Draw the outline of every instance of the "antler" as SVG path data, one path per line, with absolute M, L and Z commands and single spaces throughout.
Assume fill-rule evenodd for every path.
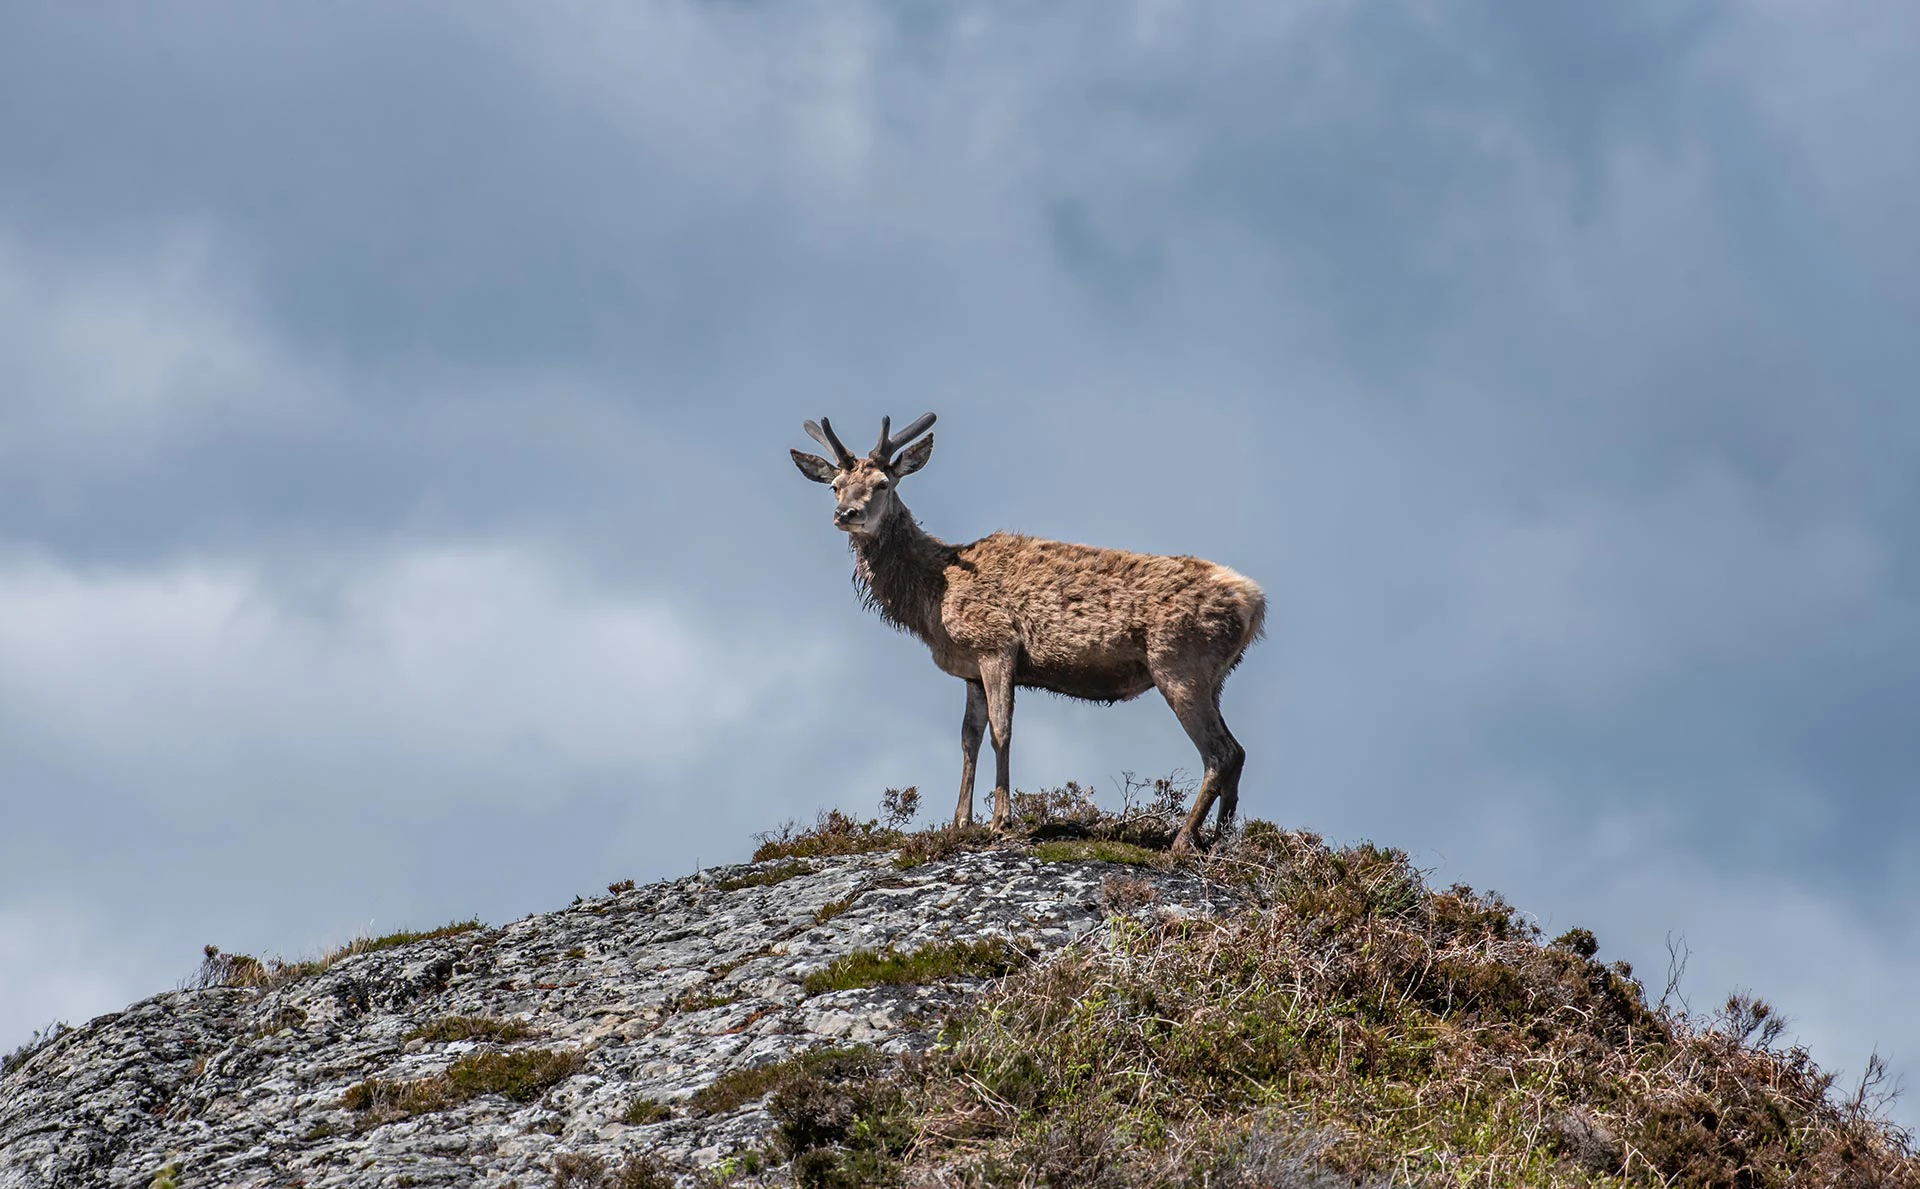
M 871 460 L 885 465 L 891 462 L 893 454 L 913 440 L 935 423 L 937 414 L 929 412 L 914 421 L 897 436 L 889 436 L 890 418 L 884 416 L 879 442 L 869 456 Z
M 844 469 L 850 467 L 855 461 L 854 456 L 840 441 L 833 431 L 827 418 L 823 417 L 819 424 L 810 420 L 803 423 L 803 429 L 817 441 L 831 450 L 838 465 Z

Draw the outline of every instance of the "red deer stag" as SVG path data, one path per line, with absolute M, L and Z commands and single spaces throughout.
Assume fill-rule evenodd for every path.
M 900 453 L 936 421 L 928 412 L 894 437 L 884 417 L 879 442 L 866 458 L 856 458 L 839 440 L 826 418 L 803 424 L 807 433 L 832 451 L 834 461 L 792 450 L 801 474 L 836 491 L 835 525 L 849 534 L 862 598 L 891 625 L 920 637 L 942 670 L 967 682 L 967 702 L 962 731 L 963 767 L 955 824 L 971 824 L 976 767 L 983 731 L 991 727 L 996 759 L 993 826 L 1004 830 L 1009 817 L 1011 721 L 1016 687 L 1038 688 L 1081 699 L 1114 703 L 1158 687 L 1203 757 L 1206 771 L 1190 814 L 1176 836 L 1175 850 L 1191 850 L 1209 807 L 1218 799 L 1217 834 L 1224 834 L 1235 814 L 1245 750 L 1229 731 L 1219 708 L 1223 682 L 1264 628 L 1265 596 L 1255 583 L 1232 570 L 1194 557 L 1149 555 L 997 533 L 969 544 L 951 545 L 923 531 L 898 496 L 898 482 L 927 464 L 934 444 L 931 434 Z

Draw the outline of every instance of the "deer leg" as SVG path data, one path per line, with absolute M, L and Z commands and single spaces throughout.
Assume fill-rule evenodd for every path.
M 979 666 L 995 753 L 996 779 L 992 825 L 995 831 L 1005 831 L 1010 817 L 1010 761 L 1011 721 L 1014 703 L 1014 659 L 1011 655 L 981 657 Z
M 1219 708 L 1220 687 L 1217 683 L 1204 690 L 1171 682 L 1160 688 L 1204 760 L 1205 774 L 1188 817 L 1176 836 L 1173 849 L 1181 854 L 1193 851 L 1198 832 L 1215 800 L 1220 804 L 1215 837 L 1223 836 L 1237 812 L 1238 786 L 1246 752 L 1227 728 Z
M 963 773 L 954 822 L 955 827 L 971 826 L 973 819 L 973 802 L 978 754 L 988 723 L 988 703 L 984 686 L 978 680 L 968 680 L 967 685 L 967 701 L 961 735 L 963 754 Z

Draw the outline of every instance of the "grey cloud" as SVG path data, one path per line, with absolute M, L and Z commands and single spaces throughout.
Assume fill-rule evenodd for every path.
M 244 571 L 272 607 L 339 629 L 367 572 L 455 547 L 523 551 L 582 587 L 585 607 L 666 606 L 742 670 L 775 640 L 828 657 L 753 712 L 684 732 L 711 769 L 594 761 L 584 728 L 518 768 L 495 750 L 444 756 L 354 718 L 392 673 L 377 659 L 296 707 L 248 641 L 211 636 L 232 705 L 282 708 L 214 764 L 219 725 L 187 734 L 175 769 L 218 781 L 226 816 L 139 808 L 137 729 L 77 744 L 47 718 L 57 666 L 21 671 L 0 714 L 21 821 L 54 846 L 15 844 L 0 904 L 55 888 L 92 898 L 160 876 L 134 854 L 220 843 L 256 879 L 289 836 L 303 839 L 304 874 L 252 914 L 208 915 L 217 883 L 196 873 L 152 905 L 175 944 L 304 945 L 379 913 L 531 910 L 597 879 L 665 871 L 692 850 L 738 855 L 747 829 L 914 781 L 938 811 L 956 774 L 957 691 L 855 605 L 825 506 L 784 460 L 802 417 L 942 414 L 934 462 L 905 493 L 932 532 L 959 539 L 1002 528 L 1219 559 L 1267 584 L 1273 631 L 1228 692 L 1229 714 L 1251 747 L 1250 812 L 1433 852 L 1441 870 L 1595 925 L 1646 969 L 1677 920 L 1738 937 L 1695 976 L 1789 987 L 1787 1007 L 1854 1066 L 1876 1036 L 1910 1061 L 1919 1041 L 1883 995 L 1802 976 L 1755 941 L 1732 909 L 1767 871 L 1791 920 L 1857 924 L 1831 962 L 1882 962 L 1868 985 L 1896 988 L 1903 958 L 1872 953 L 1871 926 L 1898 927 L 1915 819 L 1917 478 L 1915 152 L 1889 134 L 1889 113 L 1913 108 L 1920 25 L 1909 6 L 1615 5 L 866 7 L 574 3 L 530 20 L 470 5 L 288 14 L 237 6 L 185 16 L 25 8 L 0 47 L 0 355 L 0 536 L 85 583 Z M 1025 784 L 1193 764 L 1164 706 L 1089 707 L 1026 699 L 1017 771 Z M 580 606 L 563 600 L 503 625 L 492 691 L 445 693 L 444 716 L 512 726 L 516 696 L 557 717 L 573 698 L 642 699 L 613 662 L 571 661 L 591 690 L 514 682 L 511 668 Z M 1539 858 L 1603 830 L 1640 835 L 1641 858 L 1601 852 L 1561 869 Z M 520 792 L 439 817 L 467 779 Z M 361 786 L 349 822 L 326 812 L 323 781 Z M 497 883 L 465 860 L 528 848 Z

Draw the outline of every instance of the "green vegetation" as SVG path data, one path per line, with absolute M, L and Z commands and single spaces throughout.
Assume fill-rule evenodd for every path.
M 836 809 L 820 812 L 814 825 L 803 829 L 790 822 L 773 831 L 754 836 L 760 844 L 751 858 L 755 863 L 784 858 L 790 859 L 851 854 L 898 848 L 905 836 L 899 829 L 882 826 L 878 820 L 858 821 Z
M 497 1094 L 519 1103 L 533 1102 L 553 1086 L 576 1073 L 581 1065 L 580 1053 L 568 1050 L 523 1050 L 512 1052 L 491 1052 L 468 1055 L 453 1064 L 444 1074 L 402 1082 L 374 1079 L 357 1083 L 343 1093 L 338 1106 L 367 1116 L 376 1124 L 416 1115 L 449 1109 L 486 1095 Z
M 816 913 L 814 919 L 814 925 L 822 925 L 850 909 L 860 893 L 856 891 L 838 900 L 830 902 L 822 906 Z
M 1096 839 L 1064 839 L 1035 844 L 1031 849 L 1032 856 L 1043 862 L 1098 862 L 1163 868 L 1171 866 L 1172 859 L 1165 851 L 1155 851 L 1131 843 Z
M 423 1025 L 409 1032 L 403 1039 L 408 1041 L 419 1040 L 436 1043 L 474 1040 L 505 1043 L 526 1038 L 532 1031 L 525 1022 L 518 1020 L 505 1020 L 486 1017 L 450 1016 Z
M 1780 1031 L 1766 1005 L 1736 997 L 1714 1018 L 1698 1022 L 1649 1005 L 1625 965 L 1599 965 L 1591 933 L 1575 929 L 1550 946 L 1501 899 L 1460 886 L 1433 891 L 1401 852 L 1367 845 L 1331 850 L 1314 837 L 1255 822 L 1211 860 L 1215 875 L 1235 881 L 1259 907 L 1217 919 L 1116 923 L 1111 941 L 1008 976 L 948 1028 L 946 1049 L 898 1077 L 922 1140 L 913 1167 L 959 1164 L 961 1180 L 979 1184 L 1234 1185 L 1309 1182 L 1311 1172 L 1421 1184 L 1644 1186 L 1920 1185 L 1920 1167 L 1905 1135 L 1872 1114 L 1873 1079 L 1841 1102 L 1802 1050 L 1774 1047 Z
M 731 891 L 754 887 L 772 886 L 793 878 L 814 873 L 815 867 L 799 862 L 790 862 L 758 871 L 751 872 L 715 882 L 714 889 L 722 891 Z
M 882 950 L 857 950 L 806 976 L 802 987 L 808 995 L 872 986 L 926 984 L 962 978 L 991 978 L 1005 975 L 1026 962 L 1026 955 L 1010 942 L 999 938 L 989 938 L 976 941 L 940 943 L 905 952 L 890 948 Z
M 695 1098 L 696 1109 L 722 1111 L 764 1098 L 777 1124 L 774 1149 L 803 1188 L 939 1182 L 970 1185 L 1227 1186 L 1375 1184 L 1771 1189 L 1793 1185 L 1920 1187 L 1913 1137 L 1884 1119 L 1886 1068 L 1876 1060 L 1849 1094 L 1782 1038 L 1784 1025 L 1764 1002 L 1737 995 L 1705 1017 L 1651 1002 L 1626 963 L 1602 964 L 1592 931 L 1572 928 L 1549 942 L 1497 894 L 1431 886 L 1403 852 L 1370 844 L 1330 848 L 1317 837 L 1252 820 L 1205 858 L 1208 879 L 1243 894 L 1246 910 L 1217 917 L 1114 919 L 1108 939 L 1035 966 L 1004 942 L 855 953 L 808 977 L 806 992 L 1001 975 L 980 999 L 947 1022 L 941 1047 L 921 1058 L 893 1061 L 867 1050 L 832 1050 L 723 1077 Z M 1188 791 L 1183 782 L 1128 780 L 1128 811 L 1103 817 L 1076 786 L 1015 799 L 1016 842 L 984 830 L 931 829 L 899 839 L 901 868 L 977 849 L 1022 845 L 1039 860 L 1159 868 Z M 824 814 L 822 833 L 782 838 L 825 855 L 867 849 L 879 826 Z M 1108 875 L 1101 900 L 1116 915 L 1156 903 L 1160 889 L 1131 871 Z M 818 922 L 845 912 L 851 900 L 823 906 Z
M 764 1170 L 765 1162 L 761 1153 L 754 1149 L 743 1149 L 735 1152 L 710 1165 L 697 1182 L 700 1186 L 719 1185 L 731 1185 L 737 1176 L 756 1176 Z
M 873 1049 L 859 1046 L 815 1050 L 783 1062 L 730 1072 L 696 1094 L 690 1103 L 697 1110 L 723 1113 L 764 1098 L 774 1123 L 774 1154 L 790 1162 L 794 1182 L 803 1189 L 847 1189 L 897 1183 L 901 1157 L 915 1140 L 915 1121 L 906 1087 L 891 1060 Z
M 637 1098 L 630 1103 L 621 1120 L 625 1124 L 637 1126 L 660 1122 L 672 1118 L 672 1109 L 660 1101 L 649 1098 Z
M 693 1095 L 688 1104 L 702 1113 L 724 1113 L 760 1099 L 796 1077 L 841 1077 L 851 1073 L 878 1074 L 885 1059 L 869 1048 L 857 1047 L 816 1049 L 779 1062 L 729 1071 Z
M 562 1153 L 553 1157 L 554 1189 L 672 1189 L 676 1180 L 653 1156 L 636 1153 L 618 1166 L 610 1165 L 599 1157 L 583 1153 Z
M 476 917 L 463 921 L 453 922 L 431 930 L 421 931 L 402 930 L 375 938 L 359 940 L 344 948 L 341 955 L 369 952 L 413 943 L 418 941 L 440 939 L 459 935 L 485 928 Z

